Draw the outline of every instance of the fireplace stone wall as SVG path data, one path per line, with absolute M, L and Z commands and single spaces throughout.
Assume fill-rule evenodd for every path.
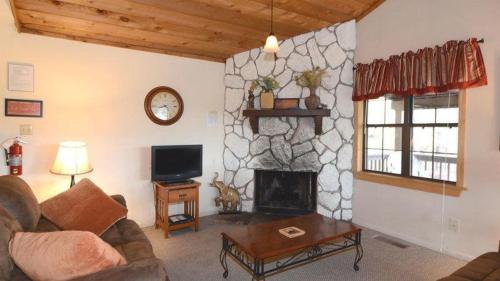
M 282 41 L 276 62 L 271 55 L 265 53 L 259 48 L 237 54 L 227 59 L 224 82 L 226 87 L 225 98 L 224 125 L 225 133 L 223 159 L 225 169 L 224 182 L 236 188 L 241 194 L 243 211 L 253 210 L 254 184 L 254 169 L 266 169 L 292 171 L 318 171 L 318 184 L 317 209 L 318 213 L 338 219 L 349 220 L 353 217 L 351 207 L 353 178 L 351 165 L 352 159 L 353 116 L 354 108 L 352 100 L 353 66 L 353 59 L 355 47 L 355 22 L 351 21 L 301 35 Z M 248 90 L 252 80 L 270 75 L 279 82 L 280 88 L 274 91 L 277 98 L 301 98 L 301 108 L 306 108 L 302 99 L 309 95 L 309 90 L 296 85 L 293 77 L 316 66 L 327 69 L 327 73 L 317 93 L 325 107 L 331 109 L 331 116 L 323 118 L 323 135 L 314 135 L 314 124 L 312 118 L 283 117 L 279 118 L 260 118 L 259 134 L 253 134 L 248 119 L 242 115 L 242 111 L 247 108 Z M 255 100 L 256 109 L 260 107 L 258 93 Z

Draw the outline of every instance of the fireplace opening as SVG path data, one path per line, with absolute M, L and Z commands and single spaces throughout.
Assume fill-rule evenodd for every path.
M 257 212 L 280 214 L 288 214 L 293 215 L 310 213 L 316 211 L 317 177 L 317 173 L 300 171 L 301 172 L 264 170 L 255 170 L 255 189 L 254 205 Z

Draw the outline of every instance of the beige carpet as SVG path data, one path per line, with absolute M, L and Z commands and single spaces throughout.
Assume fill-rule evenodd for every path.
M 378 280 L 389 281 L 393 280 L 404 281 L 436 280 L 449 274 L 464 265 L 463 261 L 417 246 L 404 243 L 410 246 L 404 249 L 371 238 L 378 233 L 368 230 L 364 230 L 363 237 L 364 256 L 357 273 L 353 269 L 354 252 L 349 252 L 326 258 L 322 260 L 269 277 L 265 280 L 274 281 L 280 280 L 293 281 L 315 281 L 326 280 L 333 281 L 366 280 L 374 281 Z M 190 230 L 182 230 L 173 233 L 169 239 L 164 239 L 162 231 L 147 227 L 145 231 L 153 246 L 156 255 L 165 262 L 170 281 L 199 281 L 223 280 L 222 275 L 223 270 L 219 262 L 219 256 L 221 245 L 220 233 L 224 230 L 246 226 L 242 225 L 223 223 L 215 217 L 202 218 L 200 231 L 195 233 Z M 230 258 L 228 258 L 229 275 L 227 281 L 251 280 L 251 276 Z

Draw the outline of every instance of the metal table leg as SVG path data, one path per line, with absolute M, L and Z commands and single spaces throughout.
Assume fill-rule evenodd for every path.
M 363 248 L 361 244 L 361 232 L 357 232 L 355 235 L 355 244 L 356 254 L 354 264 L 354 269 L 355 271 L 359 271 L 359 267 L 358 264 L 361 260 L 363 256 L 364 250 L 363 252 Z
M 224 270 L 223 274 L 223 278 L 225 278 L 225 280 L 228 276 L 227 255 L 228 245 L 228 241 L 224 236 L 222 239 L 222 248 L 220 254 L 220 262 Z

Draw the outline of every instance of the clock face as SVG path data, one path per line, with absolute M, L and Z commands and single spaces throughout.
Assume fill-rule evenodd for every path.
M 145 100 L 145 110 L 149 118 L 154 122 L 160 125 L 169 125 L 175 123 L 181 116 L 183 112 L 183 103 L 182 99 L 178 93 L 174 90 L 168 87 L 157 87 L 148 93 Z
M 176 116 L 180 108 L 179 101 L 176 96 L 170 93 L 166 92 L 160 92 L 153 97 L 151 103 L 151 109 L 153 113 L 158 119 L 163 120 L 168 120 Z

